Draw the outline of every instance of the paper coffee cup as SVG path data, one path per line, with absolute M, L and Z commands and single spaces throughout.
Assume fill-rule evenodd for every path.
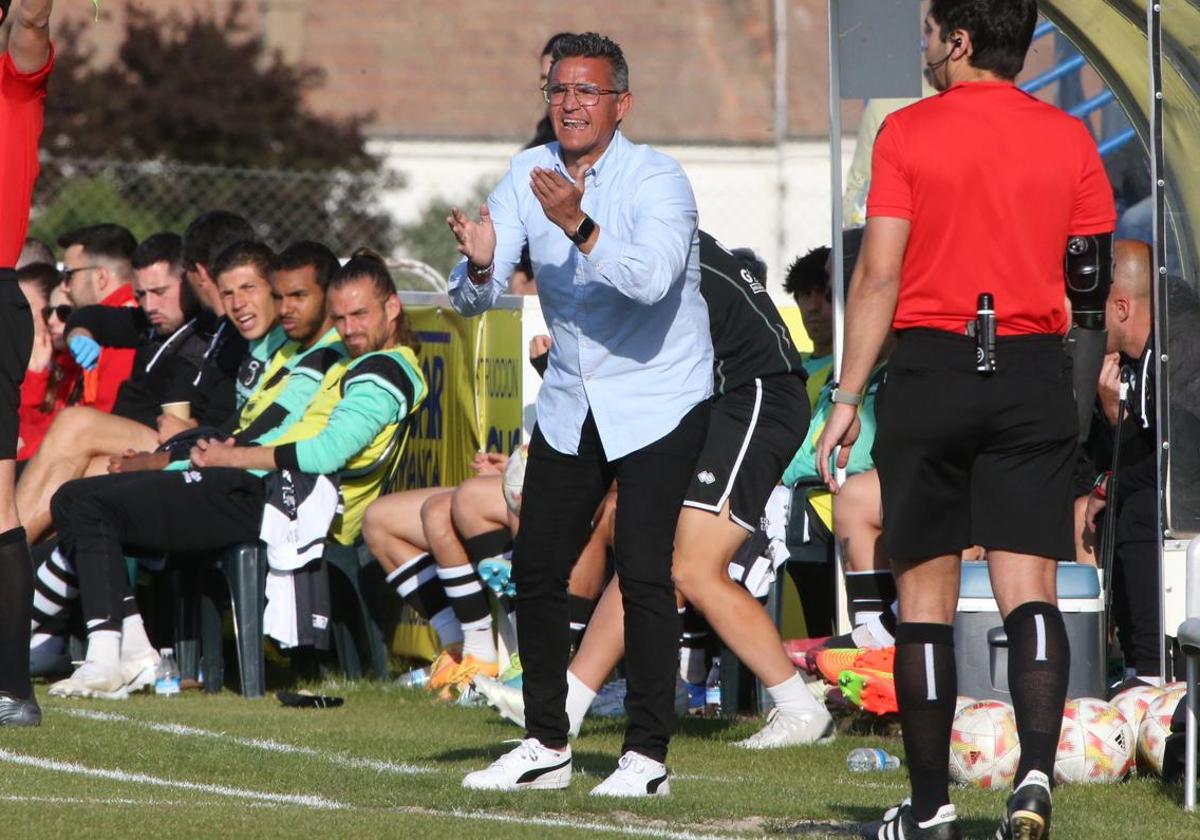
M 189 401 L 180 401 L 161 404 L 162 413 L 175 417 L 182 420 L 191 420 L 191 407 Z

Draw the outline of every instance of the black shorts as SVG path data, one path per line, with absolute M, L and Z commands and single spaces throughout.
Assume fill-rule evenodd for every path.
M 753 380 L 713 400 L 708 432 L 683 505 L 717 513 L 729 501 L 731 520 L 752 533 L 758 529 L 767 500 L 806 436 L 811 412 L 803 377 L 791 374 L 781 374 Z
M 27 300 L 16 281 L 14 273 L 0 269 L 0 460 L 11 460 L 16 458 L 19 427 L 20 390 L 31 354 L 33 341 L 33 327 L 32 314 Z
M 876 400 L 877 431 L 872 454 L 878 469 L 882 490 L 884 547 L 892 560 L 912 560 L 957 553 L 971 545 L 1059 559 L 1074 558 L 1072 488 L 1076 457 L 1077 423 L 1071 365 L 1060 337 L 1049 335 L 1002 337 L 997 340 L 997 370 L 989 376 L 975 372 L 975 341 L 968 337 L 934 330 L 901 331 Z

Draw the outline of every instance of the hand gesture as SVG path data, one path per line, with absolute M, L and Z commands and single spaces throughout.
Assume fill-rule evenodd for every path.
M 48 329 L 44 327 L 35 331 L 34 340 L 31 354 L 27 369 L 32 372 L 40 373 L 49 369 L 53 356 L 53 346 L 51 337 Z
M 529 344 L 528 353 L 530 359 L 536 358 L 549 352 L 553 341 L 549 335 L 540 334 L 532 337 Z
M 845 403 L 835 403 L 816 445 L 816 467 L 822 479 L 833 493 L 837 493 L 839 488 L 830 466 L 830 458 L 834 448 L 840 446 L 837 462 L 837 468 L 845 468 L 849 460 L 852 447 L 861 431 L 856 407 Z
M 215 438 L 209 439 L 199 439 L 190 452 L 190 462 L 195 468 L 214 467 L 232 467 L 237 466 L 235 459 L 235 440 L 232 436 L 222 441 Z
M 480 222 L 473 222 L 457 207 L 453 208 L 447 222 L 458 243 L 458 251 L 468 258 L 471 265 L 480 268 L 490 266 L 493 262 L 496 243 L 496 235 L 487 204 L 480 204 Z
M 1097 393 L 1100 399 L 1104 413 L 1110 424 L 1116 425 L 1119 405 L 1120 387 L 1120 356 L 1118 352 L 1105 355 L 1098 382 Z
M 501 453 L 487 452 L 476 452 L 471 465 L 478 476 L 502 474 L 508 461 L 508 456 Z
M 89 335 L 75 335 L 68 340 L 68 346 L 77 364 L 86 371 L 90 372 L 97 366 L 101 351 L 100 345 Z
M 587 164 L 580 163 L 573 174 L 574 180 L 573 184 L 557 172 L 553 170 L 534 167 L 531 174 L 531 189 L 541 205 L 547 218 L 569 235 L 574 234 L 584 217 L 581 204 L 585 189 Z

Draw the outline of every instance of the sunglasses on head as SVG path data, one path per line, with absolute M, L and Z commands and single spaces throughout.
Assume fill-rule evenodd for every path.
M 48 320 L 51 314 L 55 314 L 60 321 L 64 323 L 68 320 L 73 310 L 72 305 L 63 304 L 55 306 L 47 306 L 43 307 L 42 312 L 43 318 Z

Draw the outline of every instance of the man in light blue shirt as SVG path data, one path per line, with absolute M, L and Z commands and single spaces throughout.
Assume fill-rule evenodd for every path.
M 713 358 L 707 309 L 700 292 L 698 216 L 690 184 L 676 161 L 646 146 L 631 144 L 617 129 L 633 103 L 621 48 L 604 36 L 588 33 L 559 40 L 545 94 L 557 141 L 520 153 L 474 222 L 456 208 L 448 221 L 465 258 L 450 275 L 450 299 L 463 314 L 482 313 L 502 295 L 527 241 L 542 305 L 553 341 L 548 368 L 538 399 L 538 424 L 531 438 L 522 507 L 522 522 L 514 552 L 519 644 L 523 662 L 527 739 L 489 769 L 468 775 L 463 786 L 478 789 L 559 788 L 569 784 L 571 764 L 565 708 L 569 648 L 566 582 L 598 504 L 614 479 L 620 485 L 614 551 L 625 600 L 629 724 L 618 770 L 592 792 L 599 795 L 641 796 L 667 793 L 665 759 L 673 718 L 674 673 L 679 631 L 670 567 L 676 520 L 707 425 Z

